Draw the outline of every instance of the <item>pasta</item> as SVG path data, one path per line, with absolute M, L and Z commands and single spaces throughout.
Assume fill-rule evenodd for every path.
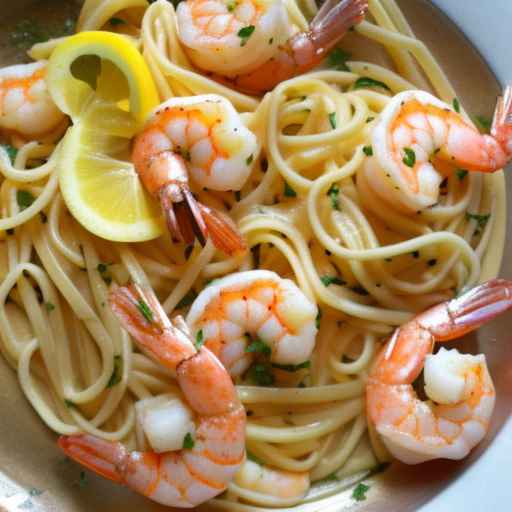
M 388 456 L 373 432 L 368 430 L 363 399 L 365 378 L 380 339 L 418 312 L 497 274 L 504 242 L 505 195 L 503 174 L 470 173 L 463 181 L 456 175 L 446 181 L 440 203 L 413 216 L 391 210 L 369 187 L 361 167 L 372 124 L 395 92 L 426 87 L 449 104 L 457 95 L 425 44 L 417 40 L 394 0 L 370 1 L 371 19 L 354 28 L 359 35 L 382 46 L 394 63 L 395 71 L 371 62 L 347 61 L 348 72 L 325 67 L 282 83 L 260 100 L 234 90 L 196 72 L 178 42 L 174 5 L 164 0 L 149 4 L 136 0 L 85 1 L 78 28 L 101 31 L 114 14 L 124 12 L 134 22 L 119 28 L 137 39 L 162 99 L 216 92 L 230 100 L 262 143 L 262 154 L 239 197 L 230 192 L 195 191 L 202 204 L 226 210 L 237 223 L 251 250 L 247 256 L 222 259 L 210 242 L 203 248 L 172 244 L 168 236 L 138 244 L 108 242 L 86 232 L 68 212 L 57 186 L 61 129 L 42 144 L 32 142 L 22 145 L 13 163 L 1 150 L 0 229 L 6 233 L 0 245 L 0 351 L 16 372 L 25 395 L 44 422 L 57 434 L 86 432 L 136 448 L 135 401 L 163 393 L 179 394 L 171 375 L 135 349 L 127 333 L 121 329 L 107 305 L 109 284 L 133 282 L 154 288 L 168 315 L 183 314 L 196 294 L 213 279 L 241 270 L 264 268 L 290 278 L 320 307 L 319 332 L 310 370 L 279 375 L 280 387 L 263 387 L 240 381 L 237 389 L 248 414 L 247 451 L 265 465 L 288 471 L 308 473 L 313 484 L 300 510 L 328 510 L 337 493 L 373 471 Z M 214 509 L 246 512 L 297 504 L 247 489 L 233 482 L 225 493 L 208 504 Z M 297 3 L 292 0 L 285 2 L 294 25 L 304 30 L 317 9 L 312 1 Z M 362 76 L 384 83 L 390 93 L 354 87 Z M 31 48 L 32 58 L 48 58 L 57 43 L 51 41 Z M 28 191 L 35 200 L 28 206 L 20 205 L 19 196 Z M 483 224 L 466 213 L 489 216 Z

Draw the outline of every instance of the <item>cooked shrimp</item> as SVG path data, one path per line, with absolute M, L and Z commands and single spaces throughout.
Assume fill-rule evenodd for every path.
M 294 472 L 279 470 L 264 466 L 250 460 L 246 460 L 233 479 L 234 483 L 243 488 L 261 494 L 281 499 L 298 503 L 306 494 L 310 486 L 309 473 L 305 472 Z
M 0 129 L 12 131 L 27 137 L 33 137 L 47 133 L 58 126 L 64 119 L 65 115 L 57 108 L 48 91 L 45 79 L 47 68 L 47 61 L 41 61 L 28 64 L 16 65 L 0 69 Z
M 191 410 L 190 418 L 195 418 L 194 434 L 183 440 L 180 450 L 159 453 L 155 451 L 137 452 L 128 452 L 121 443 L 111 442 L 89 435 L 60 437 L 59 444 L 68 456 L 103 476 L 123 484 L 155 501 L 168 506 L 191 507 L 199 505 L 224 491 L 245 459 L 245 412 L 239 400 L 234 386 L 227 372 L 214 355 L 205 346 L 197 350 L 186 333 L 172 325 L 152 292 L 141 290 L 135 286 L 116 288 L 110 295 L 110 305 L 123 326 L 133 337 L 141 348 L 166 368 L 176 372 L 177 381 L 182 391 L 187 408 Z M 184 412 L 172 407 L 167 425 Z M 155 420 L 161 426 L 161 416 Z
M 202 291 L 192 305 L 187 318 L 187 324 L 196 337 L 201 330 L 204 343 L 221 361 L 233 377 L 241 375 L 252 363 L 253 353 L 247 350 L 250 344 L 258 341 L 264 344 L 257 350 L 269 352 L 270 360 L 275 363 L 297 365 L 308 360 L 314 348 L 317 331 L 316 322 L 317 308 L 292 281 L 279 277 L 274 271 L 256 270 L 232 274 L 216 281 Z
M 506 87 L 503 97 L 499 99 L 490 135 L 483 135 L 468 121 L 447 104 L 424 91 L 406 91 L 395 96 L 384 109 L 372 133 L 373 158 L 368 159 L 365 170 L 368 180 L 375 192 L 393 204 L 398 203 L 407 209 L 420 210 L 437 203 L 441 184 L 444 178 L 459 168 L 471 171 L 494 172 L 504 167 L 512 159 L 512 87 Z
M 280 82 L 306 72 L 319 64 L 326 55 L 343 37 L 348 29 L 362 20 L 368 7 L 368 0 L 327 0 L 311 23 L 309 31 L 292 34 L 292 25 L 283 2 L 279 0 L 187 0 L 178 5 L 177 14 L 180 39 L 193 63 L 199 68 L 227 78 L 231 86 L 252 93 L 262 93 L 271 89 Z
M 454 339 L 477 328 L 512 307 L 512 281 L 492 280 L 471 290 L 460 297 L 433 307 L 397 329 L 378 357 L 369 377 L 366 390 L 368 415 L 391 453 L 405 463 L 414 464 L 437 458 L 460 459 L 466 456 L 483 438 L 487 432 L 495 401 L 495 390 L 488 371 L 484 355 L 462 355 L 456 349 L 449 351 L 443 350 L 431 356 L 435 342 L 442 342 Z M 425 392 L 432 401 L 423 402 L 417 397 L 412 384 L 424 368 Z
M 172 236 L 175 240 L 190 243 L 197 237 L 203 246 L 209 236 L 217 248 L 229 254 L 243 251 L 245 246 L 238 233 L 228 220 L 217 212 L 197 202 L 189 189 L 189 175 L 201 186 L 217 191 L 240 190 L 248 177 L 259 150 L 255 135 L 246 127 L 230 102 L 221 96 L 211 94 L 184 98 L 173 98 L 161 105 L 152 115 L 143 131 L 136 138 L 132 156 L 137 172 L 148 191 L 159 198 Z

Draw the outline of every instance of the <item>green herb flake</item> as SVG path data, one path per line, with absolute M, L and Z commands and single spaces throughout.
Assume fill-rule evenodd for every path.
M 369 157 L 373 156 L 373 150 L 372 146 L 364 146 L 363 149 L 364 154 Z
M 325 275 L 320 277 L 320 279 L 322 283 L 325 287 L 328 287 L 333 284 L 342 286 L 346 284 L 343 280 L 336 276 L 331 276 Z
M 253 25 L 249 25 L 240 29 L 237 34 L 239 38 L 240 36 L 241 42 L 241 46 L 245 46 L 246 45 L 248 40 L 251 36 L 255 30 L 255 26 Z
M 124 20 L 120 18 L 116 17 L 112 17 L 109 21 L 109 23 L 113 26 L 117 26 L 126 24 L 128 23 Z
M 366 119 L 366 123 L 370 123 L 371 122 L 376 118 L 371 116 Z
M 97 271 L 102 274 L 108 271 L 108 267 L 112 265 L 112 263 L 102 263 L 100 262 L 97 266 Z
M 297 194 L 295 190 L 285 181 L 284 186 L 284 196 L 286 197 L 290 197 L 292 198 L 297 196 Z
M 247 450 L 246 451 L 246 455 L 247 459 L 251 461 L 260 465 L 264 465 L 264 462 L 256 456 L 251 452 Z
M 315 324 L 317 329 L 320 329 L 322 314 L 322 310 L 320 309 L 318 309 L 318 312 L 315 320 Z
M 67 408 L 75 408 L 76 406 L 76 404 L 70 400 L 66 399 L 64 399 L 64 403 Z
M 249 377 L 259 386 L 271 386 L 274 382 L 274 378 L 270 364 L 263 363 L 259 363 L 259 362 L 254 364 L 249 368 L 248 373 Z
M 187 433 L 184 438 L 183 441 L 183 449 L 185 449 L 189 450 L 193 448 L 195 444 L 195 442 L 193 438 L 191 433 Z
M 485 116 L 479 115 L 471 116 L 471 117 L 474 123 L 478 129 L 481 133 L 486 134 L 490 133 L 492 125 L 492 119 Z
M 13 146 L 5 144 L 0 144 L 0 148 L 2 148 L 7 154 L 11 162 L 11 164 L 14 164 L 16 157 L 18 153 L 18 149 Z
M 452 104 L 455 111 L 455 112 L 460 113 L 461 111 L 460 103 L 458 99 L 456 98 L 454 98 Z
M 257 339 L 253 341 L 246 347 L 245 352 L 250 353 L 258 353 L 266 355 L 270 355 L 271 353 L 271 347 L 266 344 L 261 340 Z
M 229 1 L 227 5 L 228 12 L 233 12 L 237 6 L 237 3 L 234 1 Z
M 137 302 L 137 307 L 142 315 L 149 323 L 153 323 L 153 313 L 148 305 L 142 299 Z
M 247 157 L 246 161 L 246 165 L 249 166 L 252 164 L 254 157 L 252 153 L 249 157 Z
M 335 184 L 333 184 L 330 188 L 327 193 L 330 199 L 332 208 L 339 211 L 340 210 L 339 205 L 339 187 Z
M 319 481 L 326 483 L 339 481 L 339 479 L 335 472 L 333 472 L 321 480 Z
M 367 77 L 360 77 L 354 84 L 354 89 L 371 88 L 379 87 L 384 89 L 390 91 L 390 88 L 384 83 L 380 81 L 372 79 L 373 78 Z
M 354 489 L 352 494 L 352 498 L 356 501 L 363 501 L 367 499 L 366 494 L 370 488 L 371 487 L 363 483 L 359 483 Z
M 87 475 L 85 471 L 81 471 L 80 473 L 79 480 L 79 485 L 81 488 L 85 488 L 88 484 L 88 479 Z
M 273 44 L 274 39 L 273 37 L 268 40 L 268 44 L 271 45 Z
M 203 345 L 205 341 L 204 338 L 204 334 L 202 329 L 198 331 L 196 335 L 195 343 L 194 343 L 197 350 L 199 351 Z
M 337 125 L 337 121 L 336 112 L 332 112 L 328 115 L 330 126 L 331 124 L 332 129 L 336 129 Z
M 404 152 L 403 163 L 409 167 L 413 168 L 416 162 L 416 156 L 414 151 L 410 148 L 404 148 Z
M 461 181 L 463 181 L 468 174 L 468 171 L 463 169 L 458 169 L 456 172 L 456 174 L 457 178 Z
M 33 195 L 28 191 L 24 190 L 18 190 L 16 195 L 17 203 L 21 211 L 22 211 L 28 208 L 34 203 L 35 199 Z
M 49 312 L 55 310 L 55 306 L 54 304 L 50 302 L 46 302 L 45 305 L 46 310 Z
M 327 62 L 330 68 L 331 67 L 341 71 L 351 71 L 347 65 L 346 61 L 350 58 L 350 54 L 346 52 L 340 48 L 336 48 L 328 55 Z
M 192 289 L 190 289 L 184 297 L 180 300 L 176 306 L 176 309 L 181 309 L 190 306 L 194 301 L 197 297 L 197 293 Z
M 467 212 L 466 215 L 466 219 L 469 220 L 475 220 L 477 223 L 478 227 L 482 229 L 485 228 L 485 227 L 491 216 L 491 214 L 474 214 Z
M 107 388 L 111 388 L 121 382 L 122 378 L 122 355 L 114 355 L 114 362 L 113 371 L 111 376 L 107 384 Z
M 420 253 L 417 249 L 415 252 L 414 250 L 411 254 L 413 258 L 418 259 L 420 257 Z
M 311 367 L 311 363 L 309 360 L 304 362 L 297 365 L 287 364 L 280 364 L 274 363 L 273 362 L 272 367 L 288 372 L 294 372 L 299 371 L 304 369 L 308 369 Z

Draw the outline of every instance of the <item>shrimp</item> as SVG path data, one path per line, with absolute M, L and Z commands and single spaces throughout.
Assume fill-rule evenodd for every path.
M 0 69 L 0 130 L 12 131 L 27 137 L 35 137 L 49 132 L 55 128 L 64 120 L 65 116 L 57 107 L 50 96 L 45 79 L 47 68 L 47 61 L 40 61 L 29 64 L 21 64 Z
M 232 376 L 240 376 L 251 365 L 255 351 L 270 354 L 270 362 L 289 365 L 298 365 L 308 360 L 314 348 L 317 331 L 316 322 L 318 311 L 316 305 L 312 303 L 292 281 L 282 278 L 272 271 L 256 270 L 233 274 L 215 281 L 202 291 L 193 303 L 186 320 L 188 326 L 197 337 L 201 331 L 200 336 L 207 347 L 216 354 Z
M 293 472 L 281 470 L 277 470 L 257 463 L 247 459 L 235 476 L 233 481 L 236 485 L 254 492 L 293 502 L 300 502 L 304 497 L 309 489 L 310 485 L 309 473 L 305 472 Z
M 220 81 L 228 81 L 230 86 L 251 93 L 260 94 L 270 90 L 280 82 L 306 72 L 318 65 L 326 55 L 343 37 L 348 30 L 363 19 L 368 7 L 368 0 L 327 0 L 312 21 L 309 31 L 292 34 L 292 26 L 284 3 L 280 0 L 187 0 L 178 5 L 177 13 L 179 37 L 190 59 L 197 68 L 215 73 Z
M 419 211 L 437 203 L 442 180 L 459 168 L 471 171 L 494 172 L 504 167 L 512 159 L 512 87 L 506 87 L 503 97 L 499 98 L 490 135 L 483 135 L 468 121 L 451 106 L 423 91 L 405 91 L 392 98 L 383 111 L 371 135 L 374 156 L 367 160 L 364 171 L 374 192 L 392 204 L 398 204 L 408 210 Z
M 174 240 L 192 243 L 196 237 L 203 246 L 210 236 L 215 246 L 226 253 L 231 254 L 245 251 L 245 245 L 237 231 L 225 217 L 195 200 L 189 188 L 189 175 L 200 185 L 216 191 L 240 190 L 249 176 L 254 160 L 258 157 L 259 148 L 255 135 L 244 125 L 235 109 L 227 99 L 211 94 L 182 98 L 173 98 L 162 104 L 152 115 L 143 131 L 136 137 L 132 154 L 133 161 L 139 176 L 149 193 L 159 198 L 167 223 L 168 228 Z
M 186 435 L 180 450 L 160 452 L 150 451 L 129 453 L 121 443 L 106 441 L 91 435 L 63 436 L 59 439 L 59 445 L 67 455 L 100 475 L 127 486 L 137 492 L 161 504 L 178 507 L 194 507 L 214 497 L 224 491 L 245 459 L 245 411 L 239 400 L 234 386 L 227 372 L 214 355 L 205 347 L 195 348 L 188 334 L 174 326 L 167 317 L 153 292 L 133 286 L 114 289 L 109 296 L 110 305 L 123 326 L 133 337 L 141 348 L 163 366 L 176 373 L 177 381 L 188 407 L 191 411 L 190 417 L 195 419 L 194 435 Z M 167 427 L 178 415 L 175 406 L 167 419 Z M 162 423 L 160 416 L 153 427 L 158 430 Z
M 477 328 L 512 307 L 512 281 L 495 279 L 479 286 L 457 298 L 433 307 L 397 329 L 378 357 L 368 379 L 366 390 L 368 415 L 391 453 L 405 463 L 414 464 L 438 458 L 463 459 L 484 437 L 488 429 L 495 402 L 495 390 L 488 371 L 484 355 L 473 356 L 460 354 L 457 350 L 443 350 L 431 355 L 435 342 L 443 342 L 457 338 Z M 432 401 L 423 402 L 417 397 L 412 385 L 424 367 L 425 393 Z

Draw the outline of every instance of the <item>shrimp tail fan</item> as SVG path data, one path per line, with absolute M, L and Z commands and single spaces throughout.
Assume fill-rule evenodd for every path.
M 505 89 L 502 96 L 498 98 L 498 100 L 491 129 L 491 135 L 497 139 L 507 154 L 512 154 L 512 86 L 508 85 Z

